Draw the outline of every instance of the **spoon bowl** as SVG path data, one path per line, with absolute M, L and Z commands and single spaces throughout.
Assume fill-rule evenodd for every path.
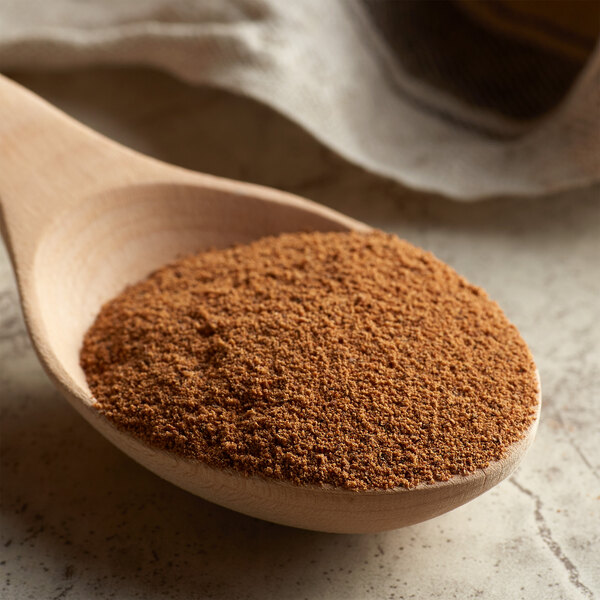
M 71 404 L 101 433 L 126 454 L 161 477 L 201 497 L 240 512 L 277 523 L 321 531 L 353 533 L 380 531 L 417 523 L 451 510 L 491 488 L 512 472 L 533 440 L 538 420 L 502 460 L 468 476 L 410 489 L 357 492 L 328 487 L 300 486 L 213 468 L 151 447 L 116 428 L 97 411 L 78 359 L 82 340 L 104 302 L 158 268 L 180 256 L 212 247 L 225 247 L 284 232 L 305 231 L 368 231 L 368 226 L 309 201 L 279 191 L 195 173 L 150 159 L 124 148 L 77 123 L 26 90 L 0 76 L 0 103 L 8 117 L 0 122 L 0 224 L 15 269 L 26 322 L 41 363 Z

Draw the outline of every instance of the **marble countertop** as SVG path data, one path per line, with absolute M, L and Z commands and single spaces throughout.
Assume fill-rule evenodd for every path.
M 145 71 L 100 70 L 50 75 L 18 74 L 18 79 L 82 120 L 113 137 L 157 157 L 192 168 L 283 188 L 316 200 L 429 249 L 495 298 L 529 343 L 540 369 L 544 406 L 537 440 L 515 475 L 483 496 L 443 517 L 407 528 L 375 535 L 333 535 L 291 529 L 251 519 L 203 501 L 166 483 L 122 455 L 80 418 L 57 393 L 42 370 L 28 340 L 6 251 L 0 245 L 0 396 L 1 426 L 0 597 L 7 599 L 261 599 L 516 599 L 537 600 L 600 598 L 600 190 L 589 189 L 542 199 L 491 201 L 481 204 L 458 204 L 413 193 L 354 168 L 325 150 L 297 127 L 251 101 L 213 90 L 192 90 L 168 77 Z

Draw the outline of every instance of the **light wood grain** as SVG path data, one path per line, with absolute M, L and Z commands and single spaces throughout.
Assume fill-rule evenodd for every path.
M 467 477 L 455 477 L 449 481 L 408 490 L 357 492 L 310 486 L 301 487 L 216 469 L 154 449 L 115 429 L 93 406 L 94 402 L 78 360 L 82 337 L 103 303 L 156 268 L 182 254 L 249 241 L 273 233 L 312 230 L 329 231 L 368 230 L 368 226 L 309 201 L 279 191 L 191 172 L 139 155 L 84 127 L 15 83 L 0 76 L 0 226 L 14 265 L 27 327 L 42 365 L 73 407 L 113 444 L 156 474 L 201 497 L 246 514 L 282 524 L 330 532 L 371 532 L 396 528 L 429 519 L 464 504 L 499 483 L 513 471 L 534 439 L 537 419 L 523 440 L 514 445 L 506 458 Z

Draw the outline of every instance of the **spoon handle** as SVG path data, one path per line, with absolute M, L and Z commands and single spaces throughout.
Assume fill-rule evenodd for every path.
M 109 186 L 123 184 L 133 180 L 139 181 L 141 175 L 153 161 L 117 144 L 79 123 L 20 85 L 0 75 L 0 229 L 15 264 L 17 253 L 20 263 L 35 248 L 44 228 L 49 221 L 86 197 Z

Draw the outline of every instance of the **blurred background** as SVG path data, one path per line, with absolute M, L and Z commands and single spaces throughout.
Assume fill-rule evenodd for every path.
M 496 299 L 531 347 L 541 372 L 544 403 L 537 441 L 517 473 L 485 496 L 436 520 L 397 531 L 369 536 L 339 536 L 294 530 L 250 519 L 202 501 L 156 478 L 116 451 L 66 405 L 42 372 L 28 341 L 6 252 L 0 247 L 0 569 L 2 598 L 498 598 L 592 598 L 600 593 L 600 529 L 600 453 L 597 442 L 600 431 L 600 104 L 600 3 L 593 1 L 496 0 L 398 1 L 154 0 L 4 0 L 0 5 L 0 70 L 101 133 L 145 153 L 194 170 L 273 186 L 311 198 L 430 250 Z

